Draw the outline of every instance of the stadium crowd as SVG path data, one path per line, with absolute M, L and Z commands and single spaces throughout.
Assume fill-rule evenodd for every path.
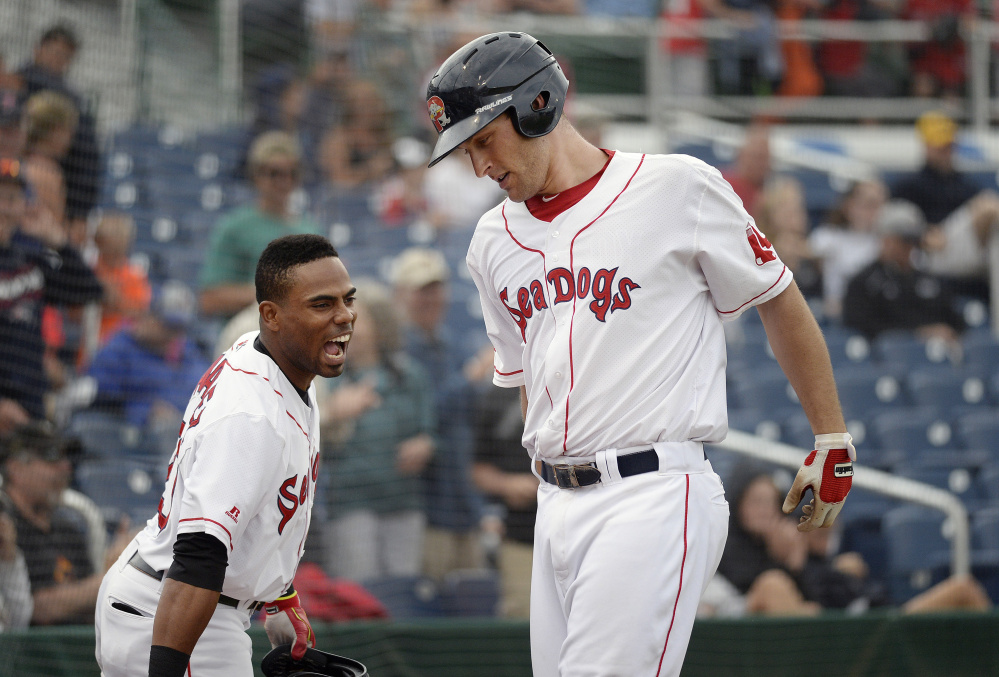
M 519 404 L 491 386 L 492 360 L 462 258 L 478 216 L 504 197 L 496 185 L 478 180 L 462 157 L 447 157 L 434 172 L 425 172 L 431 137 L 421 91 L 431 67 L 468 37 L 447 32 L 413 37 L 393 29 L 400 10 L 384 1 L 307 0 L 290 26 L 307 26 L 309 54 L 289 62 L 273 49 L 246 63 L 253 118 L 244 128 L 207 133 L 172 146 L 142 124 L 99 139 L 90 106 L 71 84 L 71 66 L 82 44 L 72 28 L 60 23 L 41 33 L 30 63 L 0 67 L 0 628 L 91 621 L 100 577 L 155 506 L 163 469 L 190 392 L 215 356 L 257 323 L 252 276 L 257 258 L 270 239 L 293 232 L 329 235 L 363 293 L 346 377 L 319 387 L 326 417 L 323 433 L 324 468 L 307 559 L 321 568 L 321 576 L 364 583 L 377 593 L 380 578 L 423 578 L 445 586 L 470 572 L 495 571 L 503 615 L 526 619 L 536 480 L 525 468 Z M 962 311 L 969 300 L 988 303 L 986 251 L 999 223 L 999 197 L 959 173 L 951 157 L 959 128 L 951 118 L 936 112 L 921 117 L 914 130 L 925 149 L 925 167 L 893 182 L 873 179 L 850 186 L 832 211 L 816 221 L 800 182 L 773 169 L 766 123 L 752 125 L 737 159 L 723 171 L 831 332 L 866 342 L 861 367 L 882 336 L 906 335 L 920 349 L 942 342 L 949 361 L 969 365 L 968 336 L 984 337 L 983 322 Z M 961 26 L 976 20 L 972 0 L 668 0 L 498 0 L 494 3 L 414 1 L 406 11 L 423 17 L 475 11 L 725 19 L 739 27 L 732 40 L 676 40 L 667 45 L 679 66 L 693 66 L 681 93 L 959 97 L 967 84 Z M 776 555 L 779 539 L 749 534 L 740 541 L 766 567 L 742 581 L 737 567 L 721 573 L 745 596 L 756 576 L 772 568 L 803 614 L 828 606 L 905 602 L 877 587 L 869 562 L 854 581 L 829 565 L 847 535 L 795 552 L 795 563 Z M 844 40 L 814 46 L 781 40 L 775 20 L 811 17 L 843 21 L 910 17 L 930 24 L 931 41 L 890 49 Z M 731 384 L 734 420 L 756 426 L 766 416 L 739 399 L 748 348 L 760 331 L 748 321 L 734 331 Z M 940 606 L 987 608 L 998 590 L 967 582 Z M 978 405 L 990 406 L 999 360 L 984 358 L 975 375 L 986 384 Z M 832 605 L 826 584 L 849 590 L 850 598 Z M 999 496 L 982 494 L 973 507 L 999 508 Z M 717 605 L 741 599 L 740 612 L 753 612 L 754 602 L 736 594 Z M 599 141 L 600 125 L 581 120 L 580 126 Z M 114 481 L 127 486 L 114 497 L 102 491 Z M 281 40 L 280 24 L 266 39 Z

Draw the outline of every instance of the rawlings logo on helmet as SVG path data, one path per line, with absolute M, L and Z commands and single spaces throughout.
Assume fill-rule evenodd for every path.
M 438 132 L 442 132 L 445 126 L 451 123 L 445 112 L 444 103 L 441 98 L 437 96 L 433 96 L 428 101 L 428 108 L 430 116 Z

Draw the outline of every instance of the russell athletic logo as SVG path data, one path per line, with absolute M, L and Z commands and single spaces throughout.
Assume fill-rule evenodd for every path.
M 443 131 L 445 126 L 451 123 L 445 112 L 444 103 L 441 98 L 437 96 L 433 96 L 428 101 L 428 108 L 431 119 L 439 133 Z
M 576 299 L 583 301 L 592 296 L 592 301 L 586 306 L 599 322 L 605 322 L 609 313 L 630 308 L 632 304 L 631 292 L 641 287 L 629 277 L 620 277 L 615 284 L 618 268 L 593 271 L 583 266 L 575 277 L 567 268 L 554 268 L 547 273 L 546 280 L 551 289 L 554 305 Z M 507 287 L 500 291 L 499 297 L 513 318 L 526 342 L 526 331 L 528 320 L 538 311 L 548 308 L 542 281 L 534 280 L 527 286 L 517 290 L 515 298 L 511 298 Z
M 230 510 L 226 511 L 226 515 L 232 519 L 233 521 L 238 523 L 238 518 L 241 511 L 234 505 Z
M 755 256 L 756 264 L 761 266 L 770 261 L 776 260 L 776 255 L 773 247 L 769 240 L 751 223 L 747 223 L 747 227 L 746 232 L 749 243 L 753 250 Z

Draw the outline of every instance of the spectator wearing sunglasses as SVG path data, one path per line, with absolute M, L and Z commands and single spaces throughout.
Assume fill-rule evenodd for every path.
M 255 301 L 254 274 L 257 260 L 269 242 L 281 236 L 293 234 L 320 234 L 318 224 L 294 212 L 291 203 L 292 193 L 300 186 L 302 159 L 300 144 L 290 135 L 282 130 L 262 133 L 253 143 L 249 155 L 249 173 L 257 196 L 253 203 L 236 209 L 221 219 L 214 229 L 209 250 L 200 275 L 200 308 L 204 315 L 229 318 Z

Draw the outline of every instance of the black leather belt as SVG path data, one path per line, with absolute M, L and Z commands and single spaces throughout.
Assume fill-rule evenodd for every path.
M 562 488 L 575 488 L 593 485 L 600 481 L 601 474 L 594 463 L 576 465 L 568 464 L 551 465 L 539 459 L 536 463 L 539 475 L 547 482 Z M 659 470 L 659 459 L 655 449 L 649 449 L 617 457 L 617 467 L 622 478 Z
M 153 578 L 158 581 L 162 580 L 164 572 L 155 570 L 136 552 L 127 563 L 139 571 Z M 220 593 L 219 603 L 233 608 L 239 608 L 240 601 Z M 255 612 L 262 608 L 266 603 L 262 601 L 257 601 L 246 607 L 248 611 Z

